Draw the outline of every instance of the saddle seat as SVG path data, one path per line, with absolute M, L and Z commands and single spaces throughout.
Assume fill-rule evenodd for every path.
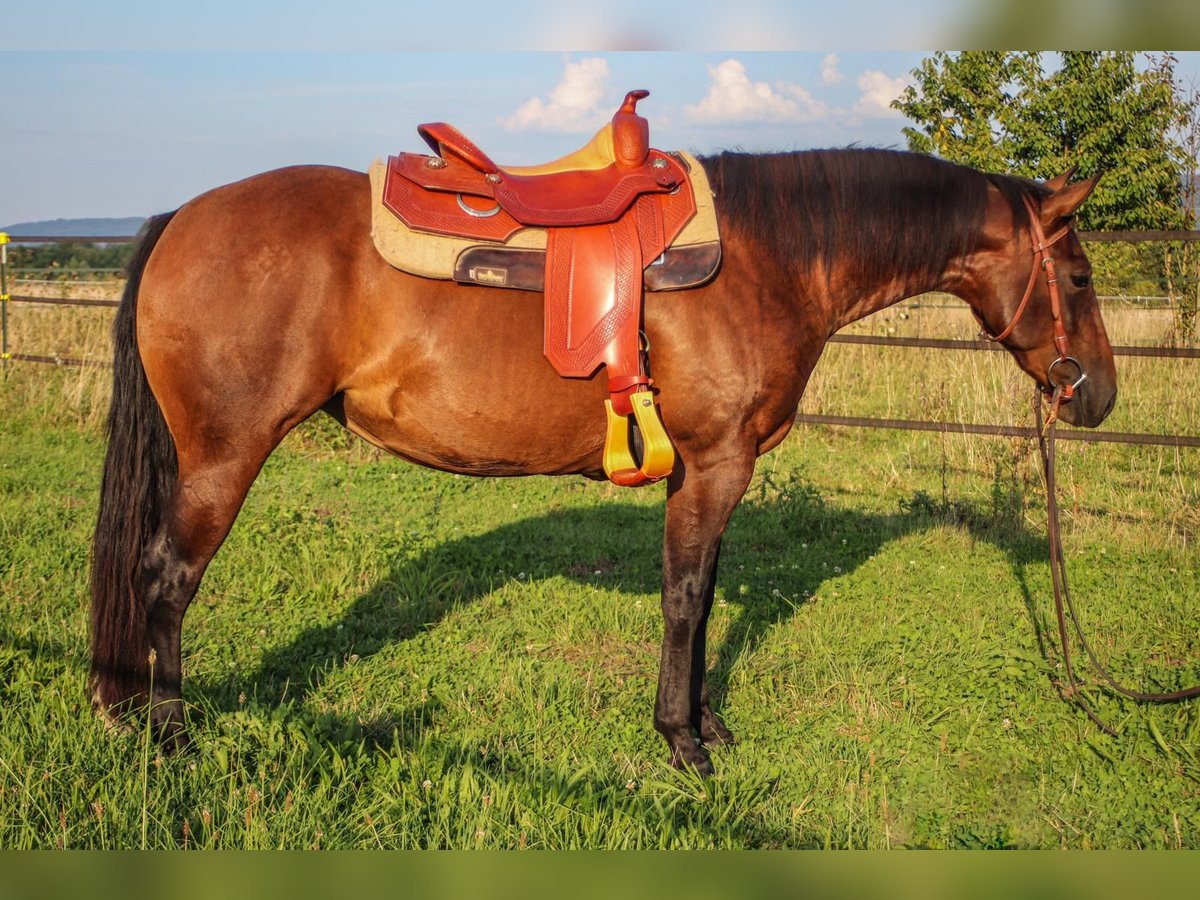
M 696 201 L 683 158 L 649 148 L 649 124 L 635 109 L 647 91 L 630 91 L 610 122 L 579 150 L 542 166 L 502 168 L 455 127 L 441 122 L 421 125 L 417 130 L 437 155 L 402 154 L 389 160 L 384 204 L 411 229 L 432 234 L 505 245 L 517 232 L 532 228 L 546 229 L 543 288 L 545 324 L 544 353 L 560 376 L 589 379 L 603 366 L 608 376 L 607 422 L 603 466 L 611 481 L 627 487 L 653 482 L 671 473 L 675 454 L 661 421 L 649 371 L 648 348 L 641 345 L 642 293 L 646 266 L 659 259 L 696 213 Z
M 550 162 L 533 166 L 504 166 L 504 171 L 516 176 L 533 177 L 575 171 L 579 172 L 598 170 L 617 162 L 614 147 L 613 127 L 611 122 L 606 124 L 581 148 Z
M 445 123 L 430 123 L 418 126 L 418 132 L 434 151 L 441 156 L 452 155 L 486 174 L 504 173 L 526 177 L 532 177 L 570 172 L 594 171 L 618 163 L 614 141 L 614 123 L 609 121 L 582 148 L 550 162 L 539 165 L 500 167 L 473 142 L 454 127 Z M 629 93 L 617 115 L 622 126 L 623 145 L 632 142 L 632 153 L 636 155 L 643 131 L 636 122 L 630 122 L 629 114 L 635 112 L 634 104 L 649 94 L 645 91 L 634 91 Z M 648 133 L 645 137 L 646 148 L 641 152 L 641 162 L 648 150 Z
M 425 159 L 426 172 L 420 172 L 418 158 L 407 159 L 403 174 L 428 190 L 447 190 L 490 198 L 521 226 L 566 227 L 607 223 L 617 220 L 641 194 L 673 192 L 686 178 L 686 173 L 670 156 L 649 148 L 649 123 L 636 112 L 636 102 L 649 94 L 641 90 L 629 92 L 610 122 L 579 150 L 546 164 L 526 167 L 501 167 L 458 129 L 444 122 L 421 124 L 417 131 L 438 156 Z M 471 207 L 480 218 L 494 214 L 488 208 Z

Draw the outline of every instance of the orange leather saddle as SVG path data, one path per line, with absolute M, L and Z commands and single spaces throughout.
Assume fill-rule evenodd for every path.
M 606 474 L 617 484 L 632 486 L 656 481 L 672 471 L 675 453 L 662 426 L 649 375 L 648 354 L 641 342 L 643 271 L 663 253 L 697 211 L 686 167 L 678 157 L 649 148 L 649 125 L 635 107 L 649 92 L 631 91 L 609 123 L 581 150 L 542 166 L 501 168 L 454 127 L 442 122 L 420 125 L 418 131 L 437 155 L 403 154 L 389 158 L 383 204 L 410 228 L 435 234 L 500 243 L 527 226 L 547 229 L 544 271 L 544 352 L 558 373 L 565 377 L 590 378 L 602 364 L 606 368 L 610 396 L 606 403 L 608 422 L 604 460 Z

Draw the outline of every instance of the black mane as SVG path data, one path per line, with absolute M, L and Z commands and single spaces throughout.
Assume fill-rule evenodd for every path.
M 933 157 L 909 152 L 872 149 L 835 149 L 772 154 L 723 153 L 702 159 L 722 213 L 722 224 L 770 247 L 782 261 L 807 273 L 820 263 L 828 273 L 837 259 L 851 258 L 863 278 L 875 282 L 896 277 L 930 281 L 941 275 L 952 260 L 975 250 L 985 219 L 987 186 L 995 185 L 1013 206 L 1016 227 L 1027 225 L 1028 217 L 1020 196 L 1045 192 L 1036 183 L 1011 176 L 989 174 Z

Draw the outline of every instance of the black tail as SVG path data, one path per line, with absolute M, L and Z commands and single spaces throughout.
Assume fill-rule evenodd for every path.
M 144 227 L 140 242 L 128 268 L 128 280 L 113 328 L 115 350 L 112 399 L 108 423 L 108 446 L 102 481 L 99 514 L 94 536 L 91 575 L 91 658 L 90 685 L 94 704 L 100 709 L 121 708 L 148 703 L 149 651 L 146 634 L 147 617 L 142 598 L 141 556 L 144 547 L 160 525 L 178 472 L 176 449 L 159 406 L 147 382 L 136 339 L 138 295 L 142 274 L 154 247 L 175 212 L 154 216 Z

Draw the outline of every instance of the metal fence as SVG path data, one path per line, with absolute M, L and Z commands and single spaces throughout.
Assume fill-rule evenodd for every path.
M 13 240 L 20 243 L 130 243 L 138 239 L 130 236 L 70 237 L 58 236 L 10 236 L 0 232 L 0 314 L 3 318 L 3 360 L 52 364 L 60 366 L 111 366 L 109 362 L 39 355 L 10 353 L 8 347 L 8 302 L 87 307 L 117 307 L 119 300 L 56 298 L 22 295 L 10 296 L 8 292 L 8 243 Z M 827 426 L 864 427 L 959 434 L 1030 437 L 1037 436 L 1032 427 L 812 414 L 798 414 L 796 423 Z M 838 343 L 962 351 L 998 352 L 1004 349 L 987 341 L 844 334 L 834 334 L 829 342 Z M 1176 447 L 1200 447 L 1200 436 L 1074 430 L 1064 429 L 1058 432 L 1059 439 L 1101 443 L 1116 443 Z M 1200 241 L 1200 231 L 1123 231 L 1119 232 L 1078 232 L 1081 241 L 1102 243 L 1123 242 Z M 1114 355 L 1163 359 L 1200 359 L 1200 348 L 1149 347 L 1125 345 L 1113 347 Z

